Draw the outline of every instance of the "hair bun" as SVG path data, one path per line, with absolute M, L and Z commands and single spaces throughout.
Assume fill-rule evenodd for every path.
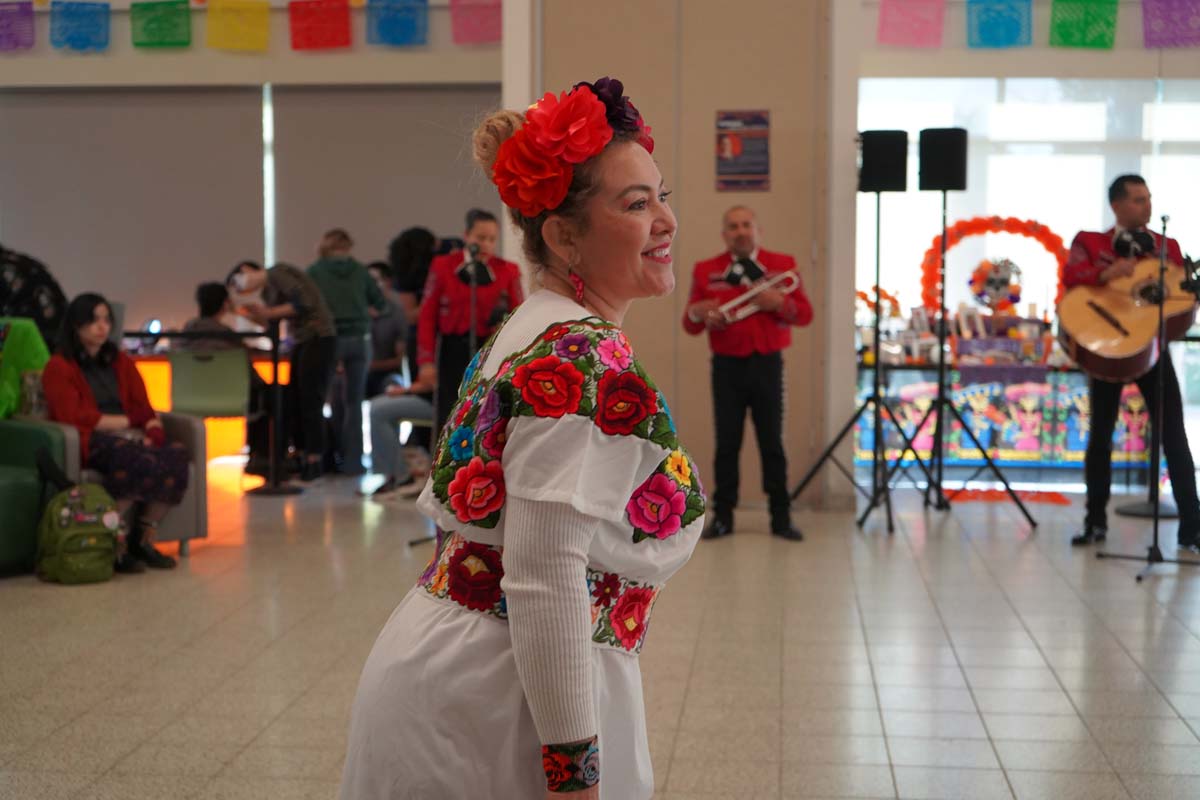
M 476 129 L 473 136 L 473 156 L 477 164 L 490 176 L 501 145 L 517 131 L 524 123 L 524 115 L 508 110 L 500 110 L 490 114 Z

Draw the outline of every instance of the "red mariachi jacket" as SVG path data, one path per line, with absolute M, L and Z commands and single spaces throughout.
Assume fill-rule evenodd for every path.
M 80 431 L 81 463 L 87 463 L 90 438 L 101 417 L 91 389 L 78 364 L 56 353 L 49 360 L 43 372 L 42 382 L 50 418 L 55 421 L 73 425 Z M 133 359 L 119 351 L 114 362 L 122 408 L 132 427 L 141 428 L 156 417 L 156 413 L 150 405 L 144 383 Z
M 470 327 L 470 287 L 455 273 L 465 262 L 465 252 L 459 251 L 436 257 L 431 263 L 424 289 L 418 322 L 417 351 L 419 365 L 434 364 L 438 335 L 468 334 Z M 519 267 L 515 263 L 493 256 L 486 263 L 494 278 L 489 285 L 476 287 L 476 331 L 480 344 L 494 331 L 489 319 L 500 300 L 505 297 L 509 311 L 516 308 L 524 299 Z
M 1063 277 L 1064 287 L 1069 288 L 1078 285 L 1098 285 L 1100 273 L 1114 262 L 1117 257 L 1113 249 L 1114 227 L 1105 232 L 1081 232 L 1077 234 L 1072 243 L 1067 264 L 1064 266 Z M 1184 260 L 1177 240 L 1167 238 L 1167 260 L 1181 266 Z M 1156 249 L 1161 245 L 1162 235 L 1152 232 Z
M 813 318 L 812 307 L 802 287 L 786 295 L 783 306 L 777 313 L 759 312 L 731 325 L 723 331 L 709 331 L 710 346 L 714 354 L 732 356 L 747 356 L 753 353 L 772 353 L 788 347 L 791 342 L 791 326 L 807 326 Z M 723 304 L 748 291 L 748 287 L 734 287 L 723 278 L 733 261 L 732 253 L 726 252 L 695 265 L 687 306 L 709 298 Z M 759 248 L 756 260 L 768 277 L 790 270 L 795 270 L 796 265 L 793 257 Z M 685 309 L 683 320 L 684 331 L 695 336 L 706 329 L 702 321 L 698 323 L 689 318 Z

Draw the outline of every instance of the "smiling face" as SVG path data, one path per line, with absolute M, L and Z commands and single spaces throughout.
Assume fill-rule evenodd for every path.
M 675 282 L 670 246 L 677 229 L 677 219 L 668 204 L 661 174 L 649 153 L 640 145 L 630 142 L 612 146 L 600 156 L 596 166 L 596 188 L 582 209 L 587 229 L 574 240 L 578 269 L 588 288 L 614 305 L 624 305 L 633 299 L 665 295 L 673 290 Z

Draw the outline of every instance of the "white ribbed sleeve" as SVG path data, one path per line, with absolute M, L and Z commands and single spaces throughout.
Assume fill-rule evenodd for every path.
M 502 589 L 507 597 L 507 612 L 517 669 L 542 744 L 557 744 L 583 741 L 598 733 L 598 722 L 594 705 L 591 646 L 591 606 L 586 575 L 588 547 L 600 522 L 566 504 L 526 500 L 509 495 L 505 511 Z

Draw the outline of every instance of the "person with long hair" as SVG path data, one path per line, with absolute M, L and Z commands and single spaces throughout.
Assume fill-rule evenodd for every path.
M 179 505 L 188 486 L 190 456 L 180 443 L 168 443 L 162 423 L 149 403 L 146 388 L 133 360 L 111 340 L 113 314 L 109 302 L 100 294 L 84 293 L 72 300 L 65 313 L 58 348 L 45 367 L 42 379 L 50 419 L 75 426 L 79 430 L 81 464 L 102 474 L 102 486 L 115 499 L 126 543 L 115 564 L 118 573 L 143 572 L 145 567 L 174 568 L 176 561 L 153 547 L 160 521 L 174 505 Z M 125 518 L 133 508 L 135 519 L 130 523 Z
M 618 81 L 607 78 L 544 98 L 524 113 L 499 111 L 474 133 L 475 159 L 496 183 L 543 287 L 515 310 L 467 368 L 417 507 L 450 534 L 387 622 L 365 664 L 353 706 L 341 792 L 343 800 L 382 800 L 554 798 L 566 793 L 581 800 L 648 800 L 654 791 L 638 658 L 656 599 L 666 582 L 691 556 L 703 524 L 705 500 L 695 466 L 682 448 L 665 399 L 639 362 L 620 326 L 634 301 L 669 294 L 676 285 L 670 249 L 677 227 L 647 128 Z

